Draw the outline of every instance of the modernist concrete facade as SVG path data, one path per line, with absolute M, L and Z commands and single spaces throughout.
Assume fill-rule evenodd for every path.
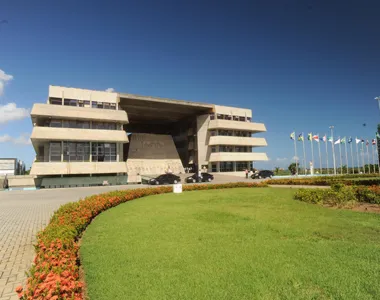
M 39 176 L 65 176 L 118 174 L 139 175 L 153 175 L 162 173 L 169 168 L 178 173 L 182 173 L 185 167 L 192 166 L 195 170 L 205 166 L 211 172 L 233 172 L 242 171 L 252 166 L 252 162 L 268 160 L 265 152 L 253 152 L 254 148 L 267 146 L 266 139 L 259 137 L 252 137 L 253 134 L 267 131 L 264 124 L 252 122 L 252 111 L 247 109 L 178 100 L 142 96 L 55 86 L 49 86 L 49 94 L 46 104 L 34 104 L 31 113 L 33 128 L 31 140 L 37 156 L 32 166 L 31 174 Z

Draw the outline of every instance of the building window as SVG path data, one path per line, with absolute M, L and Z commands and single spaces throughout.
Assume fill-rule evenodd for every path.
M 116 130 L 117 128 L 116 123 L 106 122 L 93 122 L 92 125 L 92 129 L 110 130 Z
M 92 104 L 92 108 L 97 108 L 97 101 L 92 101 L 92 102 L 91 106 Z
M 106 161 L 104 162 L 111 161 L 116 161 L 116 155 L 117 157 L 116 150 L 116 143 L 92 143 L 92 161 L 95 162 L 101 162 Z
M 246 121 L 246 118 L 241 116 L 239 116 L 239 121 L 243 121 L 242 122 Z
M 215 118 L 215 114 L 210 114 L 210 120 L 214 120 Z
M 217 147 L 216 146 L 212 146 L 211 148 L 211 152 L 217 152 Z
M 53 105 L 62 105 L 62 99 L 60 98 L 55 98 L 51 97 L 53 98 L 49 98 L 49 103 Z
M 90 143 L 88 142 L 63 142 L 63 161 L 72 162 L 80 162 L 89 161 L 90 155 Z
M 110 109 L 110 103 L 104 103 L 104 109 Z
M 236 171 L 242 171 L 246 170 L 248 166 L 248 162 L 244 161 L 246 162 L 236 162 Z
M 61 142 L 50 142 L 50 145 L 49 150 L 50 148 L 49 155 L 49 161 L 54 162 L 60 162 L 61 160 Z
M 104 108 L 103 102 L 97 102 L 97 107 L 95 108 L 102 109 Z
M 213 163 L 212 165 L 211 163 L 211 171 L 213 172 L 217 172 L 217 164 Z
M 116 110 L 116 104 L 115 103 L 111 103 L 110 106 L 111 111 L 112 110 Z
M 50 127 L 54 127 L 58 128 L 62 127 L 62 122 L 63 121 L 59 120 L 52 119 L 50 122 Z
M 233 170 L 233 162 L 220 162 L 220 172 L 232 172 Z
M 219 145 L 219 152 L 234 152 L 234 147 L 232 146 L 221 145 L 220 147 Z
M 67 106 L 78 106 L 78 101 L 73 99 L 64 99 L 64 105 Z

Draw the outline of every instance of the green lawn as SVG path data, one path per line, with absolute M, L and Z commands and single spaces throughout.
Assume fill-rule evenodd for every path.
M 233 189 L 189 192 L 181 194 L 167 194 L 152 196 L 122 204 L 99 215 L 88 228 L 83 237 L 80 252 L 90 300 L 103 299 L 219 299 L 380 299 L 380 215 L 329 209 L 292 200 L 294 190 L 269 188 Z

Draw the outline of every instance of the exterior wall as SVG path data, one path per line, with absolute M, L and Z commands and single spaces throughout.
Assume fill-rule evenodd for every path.
M 33 175 L 59 175 L 82 174 L 96 174 L 119 173 L 127 173 L 126 163 L 122 162 L 34 162 L 32 166 L 30 174 Z
M 211 136 L 209 140 L 209 145 L 216 145 L 247 146 L 257 147 L 262 146 L 267 146 L 267 142 L 266 142 L 265 138 L 244 137 L 232 136 Z
M 203 165 L 208 165 L 208 158 L 210 154 L 210 150 L 208 146 L 209 137 L 210 133 L 209 134 L 208 128 L 210 120 L 209 119 L 209 115 L 202 115 L 197 117 L 197 135 L 198 168 L 199 168 Z
M 268 159 L 266 153 L 246 152 L 220 152 L 218 153 L 211 153 L 209 161 L 211 162 L 230 161 L 267 161 Z
M 227 120 L 215 119 L 216 120 L 211 120 L 209 125 L 209 129 L 225 129 L 238 130 L 242 130 L 254 132 L 266 132 L 266 128 L 264 124 L 260 123 L 256 123 L 246 122 Z
M 0 159 L 0 176 L 11 175 L 16 175 L 16 173 L 17 159 L 13 158 L 3 158 L 5 159 Z
M 247 117 L 252 117 L 252 112 L 250 109 L 238 108 L 234 107 L 224 106 L 215 105 L 214 108 L 216 114 L 221 114 L 238 116 Z
M 66 99 L 86 100 L 112 103 L 119 103 L 119 98 L 117 93 L 113 93 L 102 91 L 96 91 L 83 89 L 55 86 L 49 85 L 49 97 L 52 97 Z
M 165 173 L 169 167 L 175 173 L 184 173 L 184 169 L 176 148 L 173 139 L 170 135 L 146 134 L 138 134 L 136 133 L 131 135 L 131 140 L 129 145 L 129 149 L 127 163 L 127 170 L 128 174 L 135 175 L 139 174 L 142 175 L 157 175 Z
M 127 143 L 128 141 L 127 132 L 120 130 L 106 130 L 88 129 L 66 128 L 42 127 L 34 127 L 31 136 L 32 143 L 37 140 L 41 141 L 52 141 L 56 140 L 63 141 L 82 141 L 115 142 Z
M 70 119 L 85 120 L 108 121 L 116 122 L 124 124 L 128 124 L 128 117 L 126 112 L 122 110 L 109 110 L 92 108 L 82 107 L 74 107 L 61 105 L 39 104 L 34 104 L 31 113 L 32 118 L 42 117 L 49 118 L 59 118 Z

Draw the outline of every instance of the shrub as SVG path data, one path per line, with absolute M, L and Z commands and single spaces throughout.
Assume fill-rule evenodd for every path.
M 24 300 L 39 299 L 49 299 L 53 300 L 70 299 L 79 300 L 83 299 L 82 289 L 83 285 L 79 278 L 79 273 L 78 240 L 85 229 L 94 217 L 105 210 L 131 200 L 146 196 L 172 192 L 172 186 L 152 188 L 145 188 L 133 190 L 116 191 L 89 197 L 74 203 L 69 203 L 62 206 L 55 212 L 46 228 L 38 233 L 35 247 L 36 255 L 34 260 L 34 264 L 28 273 L 27 285 L 25 289 L 20 286 L 16 288 L 19 298 Z M 217 189 L 243 187 L 263 187 L 268 186 L 264 183 L 228 183 L 226 184 L 214 184 L 192 185 L 184 186 L 183 190 L 188 191 Z
M 364 186 L 359 186 L 355 188 L 355 193 L 356 197 L 359 202 L 365 202 L 375 204 L 380 204 L 380 187 L 378 186 L 372 186 L 368 187 Z
M 351 207 L 355 204 L 357 200 L 356 201 L 355 193 L 353 188 L 342 185 L 335 185 L 334 188 L 328 189 L 301 189 L 296 192 L 294 199 L 297 200 L 309 203 L 316 204 L 333 206 L 344 207 Z
M 361 178 L 358 179 L 352 178 L 345 179 L 344 177 L 340 176 L 334 177 L 323 177 L 301 178 L 274 179 L 266 181 L 268 184 L 279 185 L 311 185 L 330 186 L 338 183 L 346 185 L 363 185 L 367 186 L 380 185 L 380 177 L 371 179 Z

